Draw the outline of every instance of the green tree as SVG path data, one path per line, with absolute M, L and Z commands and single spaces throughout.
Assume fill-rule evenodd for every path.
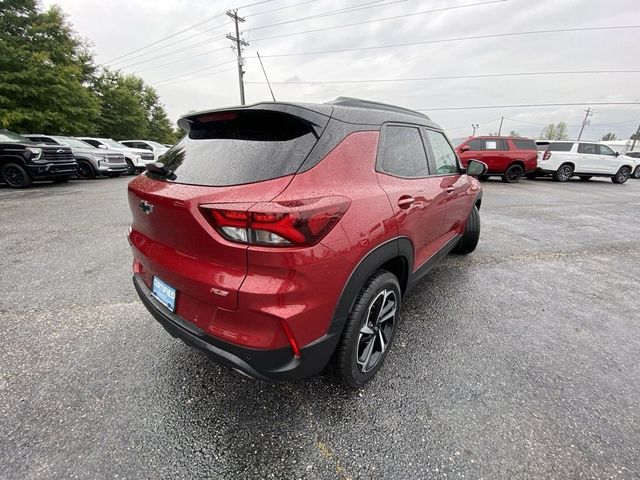
M 604 135 L 601 140 L 604 141 L 613 141 L 617 139 L 617 137 L 615 133 L 608 133 Z
M 546 126 L 541 132 L 539 139 L 552 140 L 568 140 L 568 135 L 567 126 L 565 122 L 560 122 L 556 125 L 552 123 Z
M 119 71 L 114 72 L 104 69 L 96 80 L 95 87 L 101 101 L 102 107 L 97 123 L 98 133 L 102 136 L 118 139 L 137 138 L 153 140 L 163 143 L 173 143 L 175 138 L 173 128 L 155 90 L 144 83 L 142 79 L 133 75 L 126 75 Z
M 95 66 L 86 44 L 76 36 L 61 10 L 57 6 L 41 12 L 35 0 L 0 0 L 0 126 L 21 132 L 42 132 L 64 134 L 94 134 L 94 122 L 99 112 L 100 105 L 97 97 L 90 88 L 95 70 Z
M 555 140 L 567 140 L 569 139 L 567 126 L 565 122 L 559 122 L 556 126 L 556 136 Z

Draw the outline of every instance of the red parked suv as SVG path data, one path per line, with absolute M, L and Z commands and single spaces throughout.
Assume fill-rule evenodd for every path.
M 513 137 L 490 137 L 470 137 L 462 141 L 456 149 L 463 167 L 466 167 L 469 160 L 474 159 L 479 160 L 486 164 L 488 168 L 487 174 L 480 177 L 481 180 L 485 180 L 491 176 L 501 176 L 503 183 L 517 183 L 523 175 L 534 172 L 537 167 L 537 147 L 535 141 L 527 138 Z
M 486 168 L 481 162 L 471 162 L 466 175 L 441 128 L 419 112 L 355 99 L 340 98 L 328 104 L 261 103 L 250 106 L 188 114 L 177 123 L 189 133 L 145 173 L 129 183 L 128 194 L 133 219 L 129 237 L 134 256 L 134 285 L 144 305 L 169 333 L 208 354 L 214 360 L 261 379 L 281 380 L 300 379 L 320 372 L 331 362 L 346 385 L 357 387 L 369 380 L 382 365 L 397 329 L 402 296 L 448 252 L 469 253 L 477 246 L 480 230 L 481 186 L 470 174 L 483 174 Z

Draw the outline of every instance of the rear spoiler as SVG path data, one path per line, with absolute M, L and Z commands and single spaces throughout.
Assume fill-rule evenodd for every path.
M 189 132 L 193 125 L 200 123 L 200 119 L 211 117 L 211 115 L 238 112 L 249 110 L 260 111 L 272 111 L 287 114 L 302 119 L 312 127 L 317 137 L 319 137 L 323 131 L 331 117 L 333 107 L 329 105 L 310 105 L 309 107 L 301 105 L 272 102 L 264 102 L 245 106 L 241 106 L 209 110 L 191 113 L 180 118 L 177 123 L 179 127 Z

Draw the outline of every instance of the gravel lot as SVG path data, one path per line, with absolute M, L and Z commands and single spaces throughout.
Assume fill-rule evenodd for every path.
M 0 186 L 0 344 L 0 478 L 30 478 L 341 478 L 638 478 L 640 472 L 640 268 L 639 240 L 640 180 L 614 186 L 608 179 L 559 184 L 543 179 L 509 186 L 498 181 L 486 182 L 482 211 L 483 231 L 478 251 L 467 257 L 450 256 L 409 295 L 394 346 L 383 369 L 369 386 L 358 392 L 348 392 L 324 375 L 298 384 L 271 385 L 251 380 L 218 366 L 165 333 L 137 299 L 130 278 L 131 254 L 125 237 L 129 218 L 125 178 L 40 186 L 19 192 Z

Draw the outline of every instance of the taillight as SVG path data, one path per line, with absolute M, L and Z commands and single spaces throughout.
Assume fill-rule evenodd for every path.
M 549 159 L 551 156 L 551 152 L 547 150 L 548 151 L 545 151 L 542 158 L 544 161 L 549 160 Z
M 311 246 L 316 244 L 331 231 L 347 210 L 350 204 L 346 197 L 323 197 L 319 198 L 285 202 L 269 202 L 257 203 L 247 210 L 235 209 L 233 205 L 213 204 L 200 205 L 201 211 L 217 232 L 230 241 L 255 245 L 280 247 L 295 246 Z

